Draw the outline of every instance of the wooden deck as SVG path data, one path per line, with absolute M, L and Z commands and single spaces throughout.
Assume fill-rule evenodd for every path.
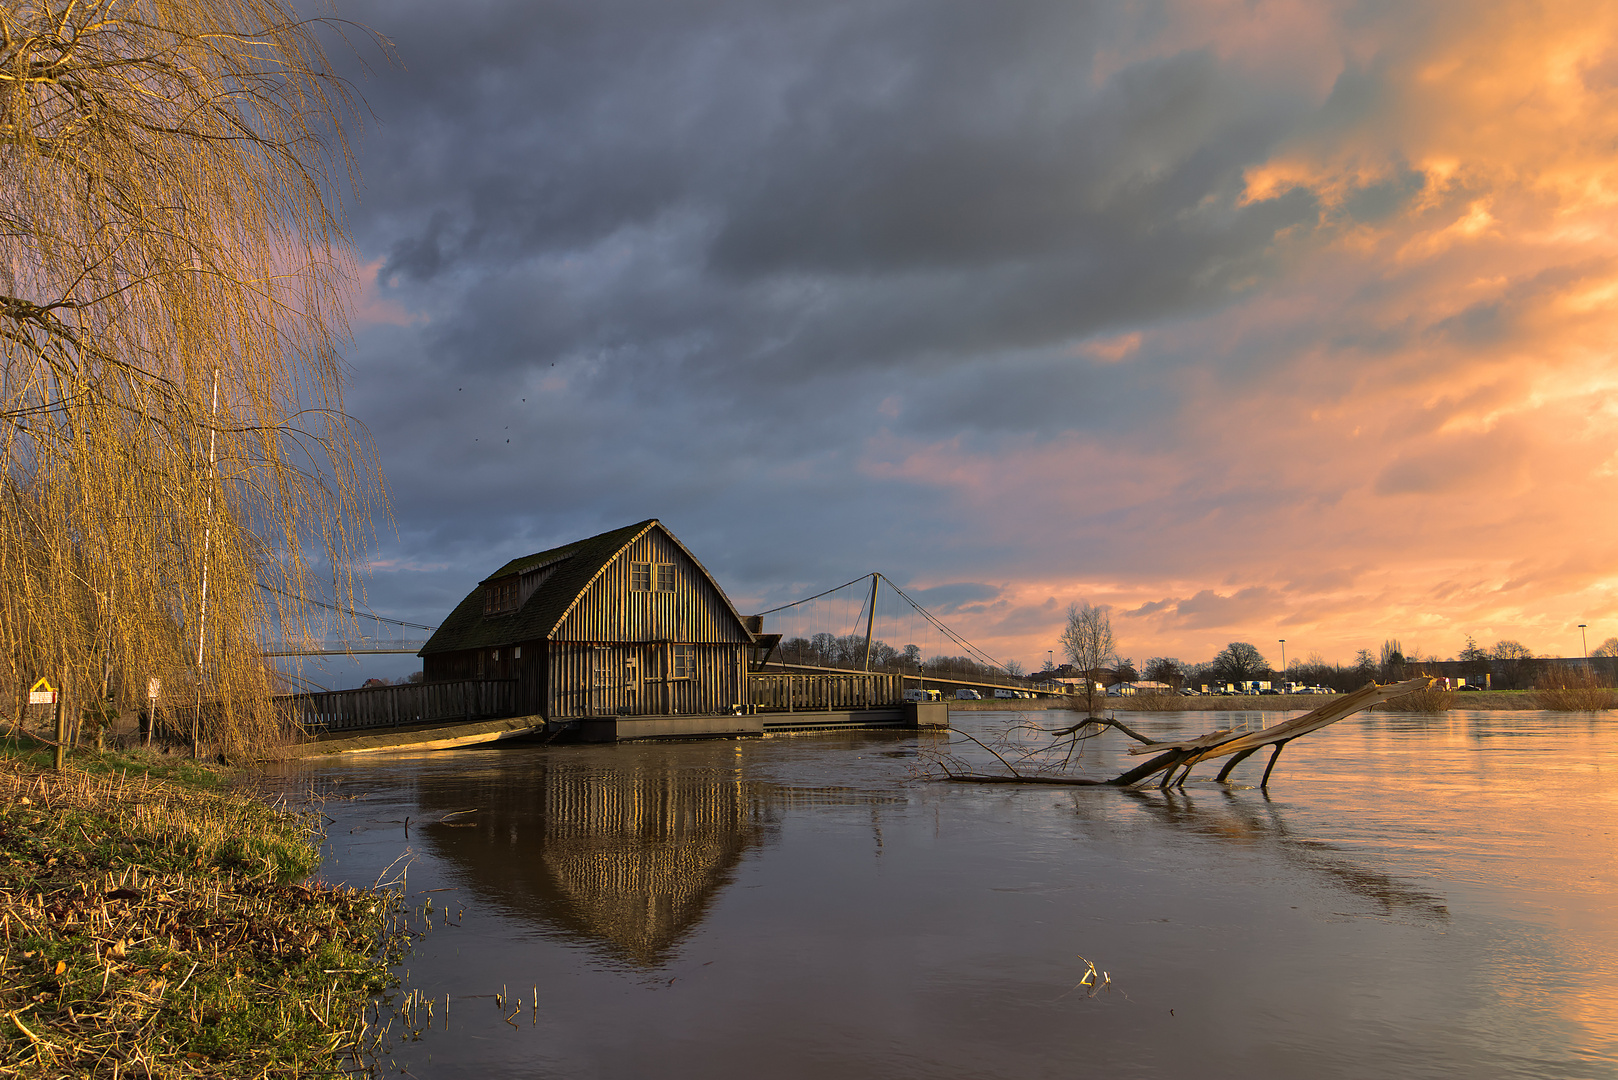
M 600 743 L 648 739 L 733 737 L 846 730 L 948 728 L 948 709 L 941 703 L 907 703 L 880 708 L 802 713 L 704 716 L 598 717 L 546 723 L 543 717 L 533 716 L 447 724 L 421 724 L 369 735 L 319 739 L 289 747 L 269 757 L 279 760 L 308 759 L 326 756 L 468 748 L 509 740 L 543 736 L 559 741 Z

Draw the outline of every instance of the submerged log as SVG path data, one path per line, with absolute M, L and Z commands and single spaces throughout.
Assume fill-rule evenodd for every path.
M 953 781 L 975 783 L 1033 783 L 1053 785 L 1131 787 L 1163 772 L 1161 788 L 1182 785 L 1193 767 L 1201 762 L 1229 756 L 1231 760 L 1221 769 L 1216 781 L 1225 782 L 1235 765 L 1265 746 L 1274 747 L 1259 787 L 1264 791 L 1283 747 L 1292 740 L 1321 729 L 1383 701 L 1430 688 L 1437 680 L 1425 676 L 1383 686 L 1373 682 L 1360 689 L 1339 697 L 1307 713 L 1263 730 L 1239 734 L 1226 728 L 1186 740 L 1153 743 L 1132 732 L 1128 732 L 1148 744 L 1129 748 L 1129 755 L 1155 755 L 1142 764 L 1108 780 L 1055 776 L 957 774 L 946 777 Z M 1183 767 L 1177 782 L 1174 773 Z M 1087 722 L 1100 722 L 1096 717 Z

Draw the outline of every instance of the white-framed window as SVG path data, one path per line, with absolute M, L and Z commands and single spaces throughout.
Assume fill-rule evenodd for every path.
M 515 646 L 513 649 L 513 659 L 521 659 L 522 651 L 521 646 Z
M 500 658 L 500 653 L 498 649 L 491 651 L 491 660 L 494 662 L 498 662 Z
M 676 679 L 694 678 L 696 674 L 695 651 L 694 645 L 684 644 L 676 644 L 671 646 L 671 666 L 670 677 Z
M 672 592 L 675 588 L 675 567 L 671 564 L 656 564 L 656 583 L 657 591 L 664 592 Z
M 650 591 L 652 587 L 652 563 L 630 563 L 630 587 L 632 591 Z

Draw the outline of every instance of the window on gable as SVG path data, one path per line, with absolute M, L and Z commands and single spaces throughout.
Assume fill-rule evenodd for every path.
M 687 645 L 676 644 L 671 647 L 671 678 L 680 679 L 692 678 L 696 676 L 695 665 L 695 650 L 694 645 Z
M 646 563 L 631 563 L 630 572 L 630 588 L 634 591 L 649 591 L 651 587 L 652 576 L 651 571 L 652 564 Z
M 658 564 L 656 568 L 657 590 L 673 592 L 675 588 L 675 567 L 671 564 Z
M 485 588 L 485 615 L 490 616 L 508 613 L 516 610 L 518 606 L 519 590 L 519 580 L 513 577 L 501 581 L 488 584 Z

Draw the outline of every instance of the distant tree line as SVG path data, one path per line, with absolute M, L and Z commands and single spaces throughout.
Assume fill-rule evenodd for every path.
M 914 675 L 920 672 L 925 678 L 956 679 L 969 681 L 1000 682 L 1025 677 L 1021 665 L 1012 662 L 998 668 L 965 655 L 945 655 L 924 657 L 919 645 L 909 644 L 900 649 L 873 637 L 870 647 L 869 670 Z M 783 640 L 775 656 L 783 664 L 846 669 L 865 669 L 866 640 L 863 634 L 835 635 L 823 632 L 809 637 L 796 637 Z
M 1555 684 L 1559 678 L 1554 669 L 1571 663 L 1560 658 L 1537 657 L 1519 641 L 1507 638 L 1483 648 L 1470 634 L 1460 655 L 1445 661 L 1414 648 L 1407 653 L 1398 638 L 1385 639 L 1379 650 L 1359 649 L 1351 664 L 1330 664 L 1317 651 L 1290 662 L 1282 672 L 1274 668 L 1254 643 L 1232 641 L 1211 660 L 1189 664 L 1175 657 L 1153 656 L 1138 669 L 1131 658 L 1118 656 L 1111 649 L 1110 627 L 1105 627 L 1107 649 L 1076 655 L 1072 640 L 1076 619 L 1089 612 L 1090 621 L 1105 620 L 1105 610 L 1085 605 L 1074 605 L 1062 641 L 1070 662 L 1057 668 L 1049 664 L 1032 678 L 1083 678 L 1108 686 L 1145 680 L 1161 683 L 1176 691 L 1184 687 L 1213 686 L 1254 680 L 1324 687 L 1346 693 L 1374 680 L 1385 684 L 1424 673 L 1453 674 L 1458 663 L 1461 675 L 1480 682 L 1486 674 L 1492 688 L 1525 690 Z M 1611 637 L 1591 652 L 1590 674 L 1605 685 L 1618 685 L 1618 637 Z M 1102 633 L 1096 626 L 1086 631 L 1094 638 Z
M 1373 681 L 1388 683 L 1421 674 L 1442 663 L 1450 674 L 1456 661 L 1463 663 L 1462 674 L 1479 682 L 1486 673 L 1495 689 L 1531 689 L 1555 680 L 1548 672 L 1551 658 L 1538 658 L 1519 641 L 1505 638 L 1486 648 L 1469 635 L 1459 655 L 1448 662 L 1414 648 L 1407 653 L 1398 638 L 1386 639 L 1376 652 L 1362 647 L 1349 665 L 1328 663 L 1317 651 L 1289 662 L 1283 671 L 1275 668 L 1254 643 L 1233 640 L 1210 660 L 1190 663 L 1168 656 L 1153 656 L 1138 666 L 1132 657 L 1117 655 L 1107 607 L 1075 603 L 1060 643 L 1068 662 L 1056 667 L 1048 660 L 1040 670 L 1027 674 L 1016 662 L 997 667 L 965 655 L 924 657 L 919 646 L 910 643 L 899 649 L 879 639 L 871 640 L 869 670 L 913 674 L 944 680 L 1004 682 L 1021 677 L 1034 682 L 1055 679 L 1082 679 L 1106 687 L 1145 680 L 1164 684 L 1172 690 L 1255 681 L 1319 686 L 1346 693 Z M 847 669 L 865 668 L 865 636 L 823 633 L 783 640 L 776 657 L 784 664 Z M 1592 651 L 1594 673 L 1608 684 L 1618 684 L 1618 637 L 1612 637 Z

